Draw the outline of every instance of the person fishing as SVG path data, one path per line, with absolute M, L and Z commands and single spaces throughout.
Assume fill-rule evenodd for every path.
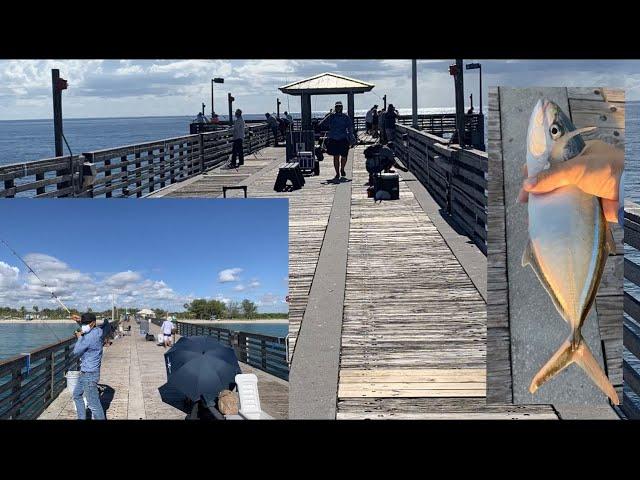
M 391 168 L 396 168 L 404 172 L 410 171 L 396 161 L 394 152 L 393 150 L 394 146 L 393 142 L 389 142 L 385 145 L 379 143 L 366 148 L 363 153 L 364 153 L 366 159 L 365 166 L 369 174 L 369 185 L 374 185 L 373 176 L 382 172 L 389 173 L 395 173 Z
M 233 139 L 232 150 L 231 167 L 236 169 L 236 159 L 238 159 L 238 165 L 243 165 L 244 163 L 243 141 L 245 136 L 245 122 L 242 116 L 242 111 L 238 108 L 235 112 L 235 121 L 233 127 Z
M 269 127 L 272 133 L 274 140 L 274 147 L 278 147 L 278 138 L 279 124 L 275 117 L 268 113 L 266 113 L 265 116 L 267 124 Z
M 83 396 L 87 399 L 87 407 L 91 410 L 93 420 L 105 420 L 105 415 L 100 400 L 98 385 L 103 349 L 103 330 L 96 326 L 96 317 L 94 313 L 88 312 L 79 317 L 75 314 L 72 318 L 81 324 L 81 330 L 75 332 L 77 340 L 73 349 L 73 356 L 80 356 L 80 375 L 73 393 L 73 399 L 76 406 L 78 420 L 86 420 L 86 409 Z
M 338 101 L 335 104 L 335 112 L 328 115 L 318 124 L 320 128 L 328 128 L 327 138 L 325 142 L 326 149 L 328 154 L 333 156 L 336 175 L 333 180 L 337 182 L 342 177 L 346 177 L 345 168 L 349 149 L 355 142 L 351 117 L 343 113 L 343 107 L 342 102 Z
M 393 104 L 389 104 L 389 105 L 386 111 L 384 123 L 386 142 L 393 141 L 395 136 L 395 132 L 396 122 L 399 117 L 399 113 L 395 108 Z

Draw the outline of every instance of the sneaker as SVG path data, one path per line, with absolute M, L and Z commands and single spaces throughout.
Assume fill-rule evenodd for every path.
M 342 177 L 346 177 L 346 173 L 344 169 L 341 169 L 341 175 Z
M 339 182 L 340 178 L 339 174 L 338 176 L 337 174 L 333 179 L 334 182 Z

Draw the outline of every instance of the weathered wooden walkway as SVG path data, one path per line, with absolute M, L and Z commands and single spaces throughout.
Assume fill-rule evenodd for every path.
M 269 165 L 260 164 L 259 172 L 242 180 L 250 197 L 287 197 L 290 203 L 290 328 L 292 368 L 291 388 L 308 392 L 309 400 L 324 375 L 332 376 L 330 361 L 324 370 L 308 360 L 309 352 L 304 351 L 304 361 L 296 352 L 296 339 L 312 331 L 317 334 L 317 324 L 305 327 L 307 305 L 314 302 L 309 293 L 326 279 L 316 272 L 324 271 L 321 256 L 336 243 L 330 217 L 350 210 L 343 233 L 348 250 L 345 260 L 346 281 L 342 292 L 327 288 L 340 308 L 341 333 L 335 340 L 336 372 L 330 397 L 335 418 L 558 418 L 557 412 L 549 406 L 487 406 L 485 398 L 486 312 L 484 299 L 413 194 L 413 189 L 422 187 L 413 177 L 411 189 L 402 181 L 400 200 L 378 203 L 366 197 L 367 174 L 364 167 L 363 145 L 352 150 L 347 170 L 353 169 L 349 186 L 351 193 L 345 209 L 336 209 L 337 189 L 346 185 L 332 183 L 333 169 L 331 158 L 323 161 L 320 176 L 306 177 L 306 185 L 298 191 L 279 193 L 272 191 L 278 165 L 284 161 L 284 149 L 265 148 L 262 159 L 273 158 Z M 151 196 L 220 196 L 210 185 L 219 185 L 215 171 L 195 178 L 182 188 L 179 184 Z M 243 168 L 248 171 L 259 160 L 248 157 Z M 326 350 L 326 339 L 315 338 L 305 345 L 316 343 Z M 292 398 L 291 402 L 304 402 L 302 398 Z M 305 373 L 293 376 L 296 369 Z M 300 365 L 303 361 L 309 363 L 307 368 Z M 329 268 L 341 269 L 340 264 Z
M 133 323 L 131 335 L 117 338 L 111 346 L 105 348 L 102 363 L 100 384 L 106 387 L 100 397 L 108 420 L 156 420 L 185 419 L 187 412 L 182 409 L 182 395 L 166 385 L 166 373 L 163 356 L 166 350 L 154 342 L 145 341 L 144 337 L 139 335 Z M 288 414 L 288 384 L 284 381 L 241 363 L 242 373 L 254 373 L 258 376 L 260 397 L 263 410 L 278 419 L 286 419 Z M 77 418 L 73 400 L 69 391 L 65 389 L 43 413 L 38 419 L 60 419 L 71 420 Z M 157 333 L 160 329 L 155 325 L 151 325 L 152 332 Z

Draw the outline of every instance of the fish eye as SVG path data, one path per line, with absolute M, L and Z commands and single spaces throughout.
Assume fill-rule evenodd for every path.
M 562 135 L 562 131 L 561 127 L 557 124 L 552 124 L 549 130 L 552 139 L 556 139 L 560 137 Z

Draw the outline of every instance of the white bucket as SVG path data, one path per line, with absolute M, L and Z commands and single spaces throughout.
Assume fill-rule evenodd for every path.
M 81 371 L 68 371 L 65 375 L 67 383 L 67 388 L 72 396 L 75 388 L 79 380 L 80 375 Z M 86 408 L 87 404 L 87 400 L 83 397 L 84 402 Z
M 158 345 L 163 345 L 164 343 L 164 335 L 162 333 L 158 333 L 160 334 L 157 334 L 157 339 Z
M 68 371 L 65 375 L 67 383 L 67 388 L 73 396 L 73 394 L 74 390 L 78 382 L 80 374 L 80 371 Z

